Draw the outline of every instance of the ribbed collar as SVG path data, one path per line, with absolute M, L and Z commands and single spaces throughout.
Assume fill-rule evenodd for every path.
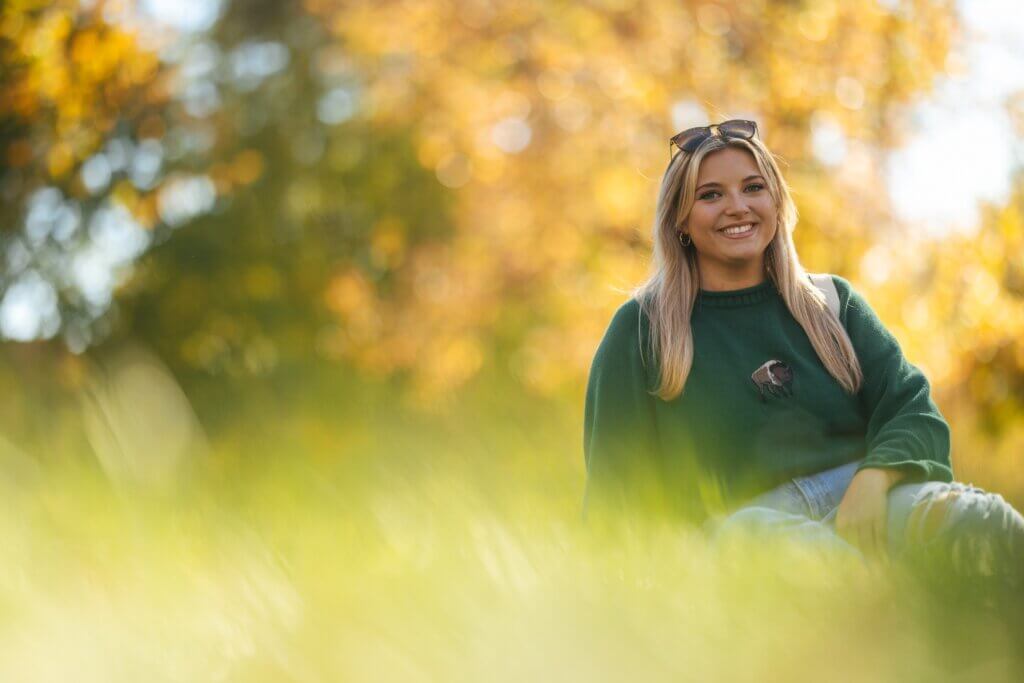
M 769 278 L 759 284 L 751 287 L 733 290 L 719 291 L 699 290 L 696 304 L 698 308 L 703 307 L 739 307 L 752 305 L 769 300 L 777 295 L 774 283 Z

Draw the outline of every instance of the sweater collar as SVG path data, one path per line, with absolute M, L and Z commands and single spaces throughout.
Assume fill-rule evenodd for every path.
M 767 278 L 760 284 L 745 288 L 733 290 L 713 291 L 700 289 L 697 298 L 697 305 L 703 307 L 737 307 L 753 305 L 767 300 L 776 295 L 775 286 L 771 279 Z

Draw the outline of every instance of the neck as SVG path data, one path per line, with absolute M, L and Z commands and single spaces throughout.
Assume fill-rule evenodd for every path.
M 759 266 L 756 270 L 750 268 L 740 271 L 715 271 L 707 272 L 700 268 L 700 289 L 707 291 L 728 291 L 752 287 L 762 283 L 768 278 L 763 268 Z

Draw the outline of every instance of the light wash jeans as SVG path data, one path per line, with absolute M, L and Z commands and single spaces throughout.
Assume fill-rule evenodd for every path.
M 891 560 L 907 560 L 923 569 L 987 584 L 999 590 L 1006 589 L 1019 596 L 1024 589 L 1024 517 L 998 494 L 987 492 L 969 483 L 929 481 L 895 485 L 888 493 L 886 546 Z M 753 530 L 759 534 L 786 534 L 844 552 L 861 553 L 835 532 L 835 518 L 838 507 L 860 461 L 856 461 L 815 474 L 793 479 L 749 501 L 730 513 L 713 518 L 704 526 L 715 540 L 735 529 Z M 932 517 L 931 507 L 943 492 L 955 492 L 956 496 L 946 501 L 941 523 L 926 535 L 923 531 L 923 521 Z M 912 510 L 921 506 L 925 508 L 911 529 L 908 524 Z

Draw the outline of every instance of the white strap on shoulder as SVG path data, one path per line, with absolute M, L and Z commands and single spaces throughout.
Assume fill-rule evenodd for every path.
M 840 306 L 839 295 L 832 278 L 828 273 L 816 274 L 808 273 L 813 284 L 825 294 L 826 300 L 829 307 L 838 319 Z

